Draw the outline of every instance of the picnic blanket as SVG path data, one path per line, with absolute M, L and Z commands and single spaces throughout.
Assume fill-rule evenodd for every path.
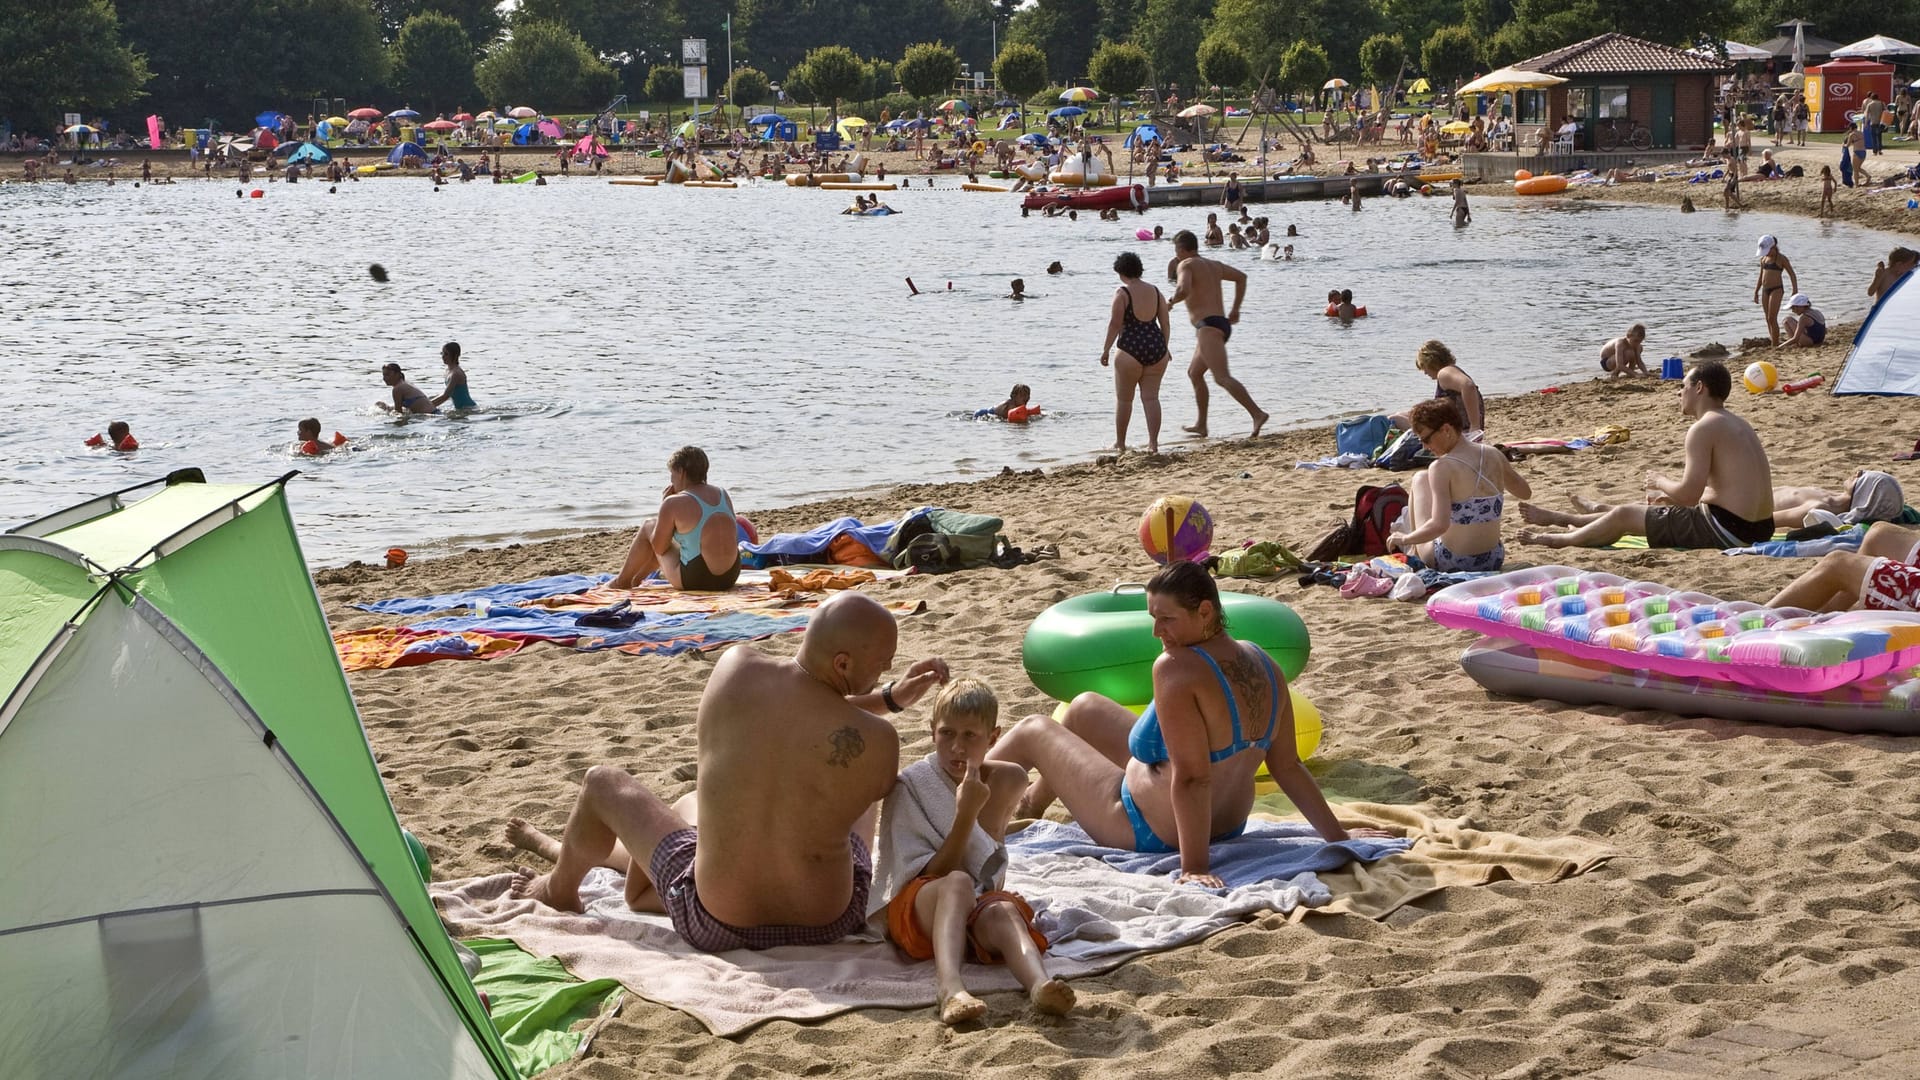
M 361 630 L 335 632 L 333 640 L 345 671 L 414 666 L 437 660 L 452 659 L 486 660 L 512 655 L 538 640 L 516 635 L 494 635 L 473 631 L 454 634 L 394 627 L 382 627 Z
M 1086 847 L 1083 831 L 1051 823 L 1029 840 L 1009 836 L 1009 845 L 1063 850 L 1022 850 L 1013 857 L 1006 884 L 1034 904 L 1039 927 L 1050 941 L 1049 973 L 1069 979 L 1106 971 L 1136 956 L 1190 944 L 1269 910 L 1297 917 L 1319 910 L 1378 918 L 1439 888 L 1504 880 L 1545 883 L 1588 871 L 1611 855 L 1609 849 L 1572 837 L 1543 841 L 1471 829 L 1466 819 L 1432 820 L 1413 807 L 1348 802 L 1338 808 L 1346 823 L 1409 829 L 1413 841 L 1321 843 L 1301 821 L 1254 826 L 1293 855 L 1271 860 L 1255 852 L 1228 855 L 1238 875 L 1255 867 L 1327 866 L 1218 891 L 1176 884 L 1164 873 L 1130 873 L 1110 863 L 1111 850 Z M 935 1004 L 932 963 L 909 963 L 874 931 L 832 946 L 705 955 L 688 948 L 662 916 L 635 914 L 624 907 L 622 876 L 602 868 L 590 872 L 581 892 L 587 914 L 560 913 L 508 895 L 511 874 L 438 883 L 430 887 L 442 918 L 456 935 L 507 937 L 534 954 L 555 957 L 578 977 L 615 978 L 642 997 L 691 1014 L 716 1035 L 733 1035 L 772 1019 L 811 1020 L 863 1007 L 920 1008 Z M 965 977 L 975 993 L 1017 988 L 1006 968 L 969 966 Z M 1364 851 L 1407 850 L 1375 863 L 1354 863 L 1355 845 Z

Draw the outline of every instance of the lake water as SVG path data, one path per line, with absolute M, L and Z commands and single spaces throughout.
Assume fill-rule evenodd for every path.
M 392 180 L 267 186 L 264 199 L 236 199 L 234 182 L 0 187 L 0 225 L 12 242 L 0 273 L 0 340 L 13 399 L 0 415 L 0 523 L 15 523 L 189 465 L 218 480 L 259 481 L 298 467 L 292 503 L 314 564 L 375 557 L 394 544 L 425 552 L 635 523 L 656 504 L 671 449 L 700 444 L 742 507 L 778 505 L 892 482 L 954 479 L 1086 458 L 1112 443 L 1110 375 L 1097 364 L 1119 251 L 1138 250 L 1156 279 L 1172 247 L 1134 240 L 1138 226 L 1199 227 L 1204 211 L 1177 207 L 1114 223 L 1021 218 L 1009 196 L 935 189 L 890 193 L 893 218 L 840 217 L 850 195 L 761 185 L 732 190 L 615 187 L 581 177 L 541 187 Z M 1432 392 L 1411 361 L 1423 339 L 1442 337 L 1489 394 L 1595 374 L 1598 343 L 1638 320 L 1649 325 L 1648 360 L 1765 332 L 1751 297 L 1756 236 L 1775 232 L 1815 301 L 1833 321 L 1860 317 L 1871 265 L 1895 240 L 1857 227 L 1765 214 L 1474 198 L 1474 225 L 1454 231 L 1447 199 L 1371 200 L 1358 215 L 1335 203 L 1274 204 L 1257 210 L 1300 229 L 1294 264 L 1227 252 L 1251 277 L 1232 347 L 1233 369 L 1279 426 L 1403 406 Z M 428 394 L 440 390 L 439 345 L 460 340 L 478 412 L 398 421 L 379 412 L 381 363 L 396 360 Z M 1193 336 L 1175 312 L 1174 366 L 1163 388 L 1168 446 L 1194 412 L 1182 374 Z M 314 460 L 292 454 L 295 421 L 308 415 L 353 438 L 357 451 Z M 1050 415 L 1026 428 L 969 419 L 1023 381 Z M 83 439 L 125 418 L 145 447 L 133 456 L 85 450 Z M 1320 315 L 1329 288 L 1350 288 L 1374 316 L 1345 327 Z M 1211 424 L 1216 435 L 1245 434 L 1246 414 L 1216 390 Z M 1022 305 L 1001 299 L 1016 275 L 1038 296 Z M 366 270 L 377 261 L 392 277 L 378 285 Z

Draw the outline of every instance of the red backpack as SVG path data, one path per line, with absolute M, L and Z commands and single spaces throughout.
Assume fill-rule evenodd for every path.
M 1388 554 L 1387 538 L 1393 532 L 1393 524 L 1409 506 L 1409 495 L 1401 485 L 1395 483 L 1383 486 L 1362 486 L 1356 494 L 1353 521 L 1353 542 L 1358 546 L 1350 553 L 1370 556 Z

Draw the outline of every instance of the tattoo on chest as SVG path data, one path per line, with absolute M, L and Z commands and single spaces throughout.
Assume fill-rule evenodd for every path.
M 864 738 L 858 730 L 851 726 L 846 726 L 832 733 L 828 738 L 832 748 L 828 758 L 829 764 L 845 768 L 850 766 L 864 751 Z

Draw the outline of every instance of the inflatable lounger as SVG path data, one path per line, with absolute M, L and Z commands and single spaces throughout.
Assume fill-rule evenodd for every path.
M 1648 671 L 1680 678 L 1712 679 L 1791 694 L 1814 694 L 1920 664 L 1920 614 L 1868 611 L 1815 615 L 1799 609 L 1772 609 L 1745 602 L 1726 602 L 1705 594 L 1563 566 L 1547 566 L 1509 572 L 1448 587 L 1428 598 L 1427 614 L 1440 624 L 1548 649 L 1629 672 Z
M 1765 690 L 1716 679 L 1680 678 L 1649 671 L 1628 671 L 1596 661 L 1576 658 L 1550 648 L 1537 648 L 1507 639 L 1480 639 L 1463 653 L 1460 665 L 1471 678 L 1491 692 L 1526 698 L 1543 698 L 1581 706 L 1595 704 L 1781 725 L 1805 725 L 1846 732 L 1885 732 L 1900 735 L 1920 735 L 1920 666 L 1900 669 L 1815 694 L 1794 694 Z

